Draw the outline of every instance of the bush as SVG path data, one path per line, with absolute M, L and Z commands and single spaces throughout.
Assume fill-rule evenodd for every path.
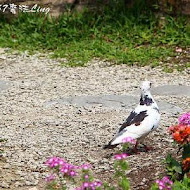
M 179 121 L 178 125 L 176 125 L 169 127 L 169 131 L 173 138 L 176 145 L 178 145 L 178 149 L 177 154 L 181 151 L 182 153 L 180 159 L 180 161 L 178 161 L 170 154 L 169 153 L 165 161 L 166 163 L 167 174 L 169 175 L 172 180 L 172 181 L 167 177 L 162 178 L 162 180 L 156 180 L 156 183 L 152 186 L 151 190 L 163 190 L 161 189 L 167 190 L 171 190 L 169 189 L 176 190 L 188 190 L 190 186 L 190 113 L 186 113 L 179 117 Z

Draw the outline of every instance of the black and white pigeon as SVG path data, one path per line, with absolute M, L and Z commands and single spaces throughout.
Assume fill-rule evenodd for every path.
M 151 132 L 157 128 L 159 124 L 160 118 L 159 108 L 158 107 L 150 92 L 151 84 L 152 83 L 148 81 L 144 81 L 142 84 L 141 89 L 141 95 L 139 105 L 134 109 L 136 110 L 132 111 L 124 123 L 123 123 L 115 137 L 106 145 L 102 148 L 106 149 L 109 148 L 114 148 L 119 144 L 121 144 L 124 138 L 131 137 L 136 140 L 136 144 L 134 150 L 136 153 L 137 151 L 137 147 L 138 143 L 143 141 L 144 137 L 145 137 Z M 148 148 L 145 144 L 145 149 L 148 150 Z

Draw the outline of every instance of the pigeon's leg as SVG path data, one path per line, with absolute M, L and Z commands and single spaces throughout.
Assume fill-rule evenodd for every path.
M 149 150 L 153 150 L 153 147 L 145 145 L 146 144 L 143 144 L 146 152 L 151 151 Z
M 133 150 L 134 153 L 138 153 L 138 149 L 137 149 L 139 142 L 137 140 L 135 146 Z

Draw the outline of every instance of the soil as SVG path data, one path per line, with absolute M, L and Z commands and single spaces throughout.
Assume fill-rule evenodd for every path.
M 122 149 L 120 146 L 112 150 L 103 150 L 102 146 L 110 140 L 116 132 L 119 126 L 126 118 L 131 110 L 126 107 L 121 109 L 116 109 L 99 105 L 92 105 L 91 107 L 65 104 L 53 104 L 50 106 L 46 106 L 46 102 L 73 96 L 106 95 L 132 95 L 137 92 L 139 85 L 142 80 L 147 79 L 151 81 L 156 88 L 165 85 L 171 85 L 186 86 L 188 90 L 190 85 L 189 74 L 189 68 L 182 72 L 164 73 L 160 67 L 153 68 L 147 67 L 129 67 L 126 65 L 111 65 L 110 63 L 96 59 L 91 61 L 87 67 L 83 67 L 69 68 L 61 66 L 62 59 L 49 59 L 47 55 L 38 54 L 32 55 L 17 52 L 7 53 L 7 49 L 0 49 L 0 81 L 4 81 L 5 85 L 0 92 L 0 148 L 2 152 L 0 159 L 0 189 L 25 190 L 35 188 L 39 190 L 45 189 L 44 179 L 47 175 L 48 171 L 46 167 L 43 163 L 49 156 L 57 156 L 65 158 L 68 162 L 80 164 L 88 162 L 92 164 L 94 176 L 98 179 L 107 180 L 112 184 L 113 164 L 113 155 Z M 163 163 L 166 156 L 169 152 L 176 156 L 176 148 L 172 143 L 172 139 L 167 130 L 168 126 L 177 123 L 177 118 L 183 112 L 189 111 L 190 97 L 181 94 L 175 95 L 159 94 L 161 95 L 154 95 L 155 101 L 165 101 L 173 105 L 179 106 L 182 111 L 181 113 L 173 113 L 161 110 L 161 120 L 159 128 L 146 138 L 145 143 L 153 147 L 154 150 L 147 152 L 141 150 L 139 154 L 133 154 L 127 158 L 130 168 L 127 174 L 130 181 L 132 190 L 145 190 L 150 188 L 154 180 L 165 174 L 165 167 Z

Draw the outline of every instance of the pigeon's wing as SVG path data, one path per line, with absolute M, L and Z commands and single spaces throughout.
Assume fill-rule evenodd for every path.
M 144 133 L 144 129 L 146 125 L 144 124 L 147 123 L 149 121 L 148 114 L 148 110 L 143 110 L 138 113 L 134 111 L 130 114 L 126 121 L 121 127 L 119 131 L 116 135 L 109 143 L 105 148 L 113 148 L 117 145 L 123 142 L 122 141 L 122 140 L 127 137 L 131 137 L 135 139 L 137 139 L 143 135 Z
M 132 111 L 126 120 L 121 126 L 119 130 L 119 132 L 120 132 L 125 128 L 131 124 L 134 118 L 137 114 L 135 111 Z
M 118 133 L 120 133 L 122 130 L 131 125 L 134 124 L 137 126 L 137 125 L 141 125 L 140 124 L 145 118 L 146 117 L 148 116 L 147 111 L 148 110 L 143 110 L 145 111 L 142 111 L 138 113 L 134 111 L 131 112 L 129 116 L 126 120 L 122 125 L 120 128 Z

